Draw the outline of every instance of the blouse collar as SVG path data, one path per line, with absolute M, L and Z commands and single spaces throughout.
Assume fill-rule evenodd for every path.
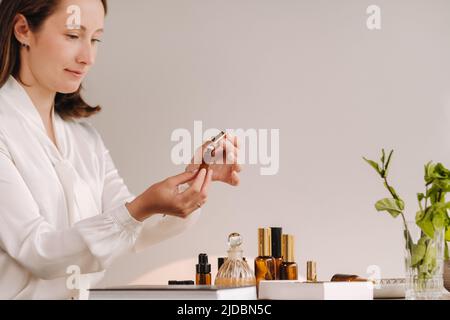
M 52 118 L 56 139 L 59 149 L 56 147 L 48 136 L 41 117 L 38 111 L 27 92 L 19 82 L 11 75 L 10 75 L 8 80 L 1 89 L 2 93 L 6 93 L 6 98 L 11 100 L 10 102 L 11 106 L 27 120 L 39 131 L 46 143 L 53 152 L 59 158 L 65 153 L 64 148 L 64 144 L 62 140 L 63 130 L 63 121 L 55 111 L 54 106 L 52 109 Z

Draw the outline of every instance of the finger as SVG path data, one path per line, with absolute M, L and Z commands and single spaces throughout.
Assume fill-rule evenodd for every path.
M 227 140 L 226 145 L 226 164 L 232 164 L 236 163 L 237 158 L 238 154 L 238 150 L 231 142 Z
M 198 210 L 203 207 L 206 203 L 206 200 L 202 200 L 204 201 L 193 202 L 189 207 L 189 214 L 182 217 L 184 218 L 188 217 L 188 216 L 197 210 Z
M 212 168 L 211 170 L 210 168 L 208 171 L 205 179 L 201 189 L 201 194 L 206 195 L 207 195 L 207 192 L 212 180 L 213 172 Z
M 199 209 L 205 205 L 207 201 L 206 200 L 202 200 L 200 201 L 195 205 L 195 209 Z
M 237 172 L 238 173 L 240 173 L 242 170 L 242 166 L 239 164 L 235 164 L 233 170 Z
M 194 208 L 195 206 L 195 210 L 201 208 L 207 202 L 207 198 L 208 190 L 210 186 L 212 181 L 213 171 L 212 169 L 209 169 L 206 174 L 202 187 L 199 194 L 195 197 L 192 199 Z
M 240 142 L 237 136 L 232 135 L 227 133 L 227 140 L 231 142 L 237 149 L 240 149 Z
M 196 193 L 200 192 L 203 184 L 204 183 L 207 171 L 206 169 L 201 169 L 194 181 L 190 188 L 186 191 L 189 192 L 196 192 Z
M 179 185 L 187 182 L 193 179 L 197 173 L 199 171 L 197 170 L 193 170 L 195 171 L 190 171 L 182 173 L 173 177 L 169 178 L 175 185 Z
M 234 138 L 234 143 L 233 143 L 238 150 L 241 150 L 241 142 L 237 136 L 235 137 Z
M 238 173 L 235 171 L 233 171 L 231 177 L 231 183 L 229 183 L 233 186 L 238 186 L 240 183 L 240 179 Z
M 214 162 L 221 164 L 225 162 L 227 164 L 231 164 L 235 163 L 236 160 L 238 155 L 238 150 L 230 141 L 226 140 L 222 140 L 220 145 L 215 151 L 215 155 L 214 159 L 217 160 Z
M 198 164 L 191 163 L 191 164 L 186 167 L 185 172 L 190 172 L 197 173 L 199 170 L 200 165 Z
M 199 165 L 202 164 L 202 163 L 204 159 L 203 159 L 206 149 L 211 142 L 211 140 L 209 140 L 205 142 L 204 141 L 203 145 L 196 150 L 193 159 L 193 164 Z

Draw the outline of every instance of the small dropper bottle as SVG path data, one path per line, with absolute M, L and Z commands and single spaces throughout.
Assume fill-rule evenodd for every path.
M 198 258 L 198 262 L 199 262 L 196 266 L 196 285 L 211 285 L 211 266 L 208 262 L 208 258 L 207 254 L 203 253 L 201 253 Z

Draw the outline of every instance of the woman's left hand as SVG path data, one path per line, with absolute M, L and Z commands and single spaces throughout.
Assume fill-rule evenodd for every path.
M 213 170 L 213 174 L 212 181 L 220 181 L 233 186 L 238 186 L 240 182 L 239 173 L 242 169 L 241 165 L 238 162 L 238 153 L 240 149 L 237 137 L 226 134 L 226 138 L 219 141 L 219 145 L 214 152 L 214 158 L 216 161 L 208 167 Z M 194 159 L 202 159 L 203 151 L 210 142 L 206 142 L 203 146 L 196 151 L 196 155 L 192 160 L 190 164 L 186 167 L 186 171 L 193 171 L 199 168 L 200 164 L 194 162 Z

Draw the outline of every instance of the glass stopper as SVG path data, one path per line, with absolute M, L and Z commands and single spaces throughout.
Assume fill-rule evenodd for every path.
M 231 249 L 239 247 L 242 243 L 242 236 L 238 233 L 231 233 L 228 238 L 228 242 L 229 246 Z

